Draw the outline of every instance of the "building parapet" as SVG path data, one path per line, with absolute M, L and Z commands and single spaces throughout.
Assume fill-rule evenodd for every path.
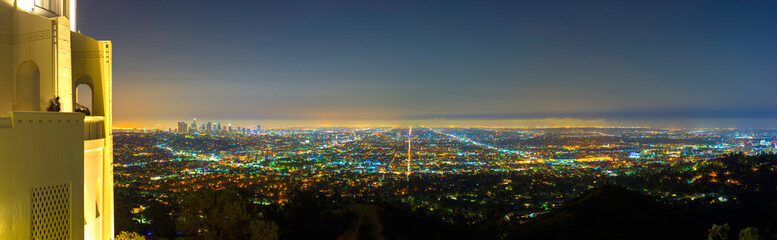
M 74 126 L 81 125 L 84 118 L 82 113 L 60 112 L 13 112 L 10 118 L 0 118 L 0 128 L 34 127 L 55 127 L 59 125 L 62 126 L 68 125 L 69 126 Z
M 104 117 L 96 116 L 86 116 L 84 120 L 84 140 L 99 139 L 104 138 Z

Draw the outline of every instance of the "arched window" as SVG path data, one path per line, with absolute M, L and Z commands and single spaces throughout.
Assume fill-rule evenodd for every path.
M 40 92 L 40 72 L 37 64 L 31 61 L 25 61 L 19 68 L 17 75 L 14 111 L 39 111 L 41 103 Z

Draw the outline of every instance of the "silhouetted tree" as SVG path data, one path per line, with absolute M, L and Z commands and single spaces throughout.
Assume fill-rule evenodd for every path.
M 131 232 L 139 232 L 140 228 L 138 222 L 132 219 L 131 210 L 132 212 L 132 206 L 137 206 L 136 203 L 141 202 L 141 199 L 135 195 L 126 192 L 127 190 L 123 191 L 117 191 L 115 195 L 114 214 L 114 227 L 116 232 L 122 232 L 126 231 Z
M 145 237 L 135 232 L 122 231 L 116 236 L 115 240 L 145 240 Z
M 151 223 L 147 226 L 154 237 L 161 238 L 173 239 L 177 237 L 175 221 L 177 210 L 173 203 L 153 202 L 143 213 Z
M 758 229 L 754 227 L 749 227 L 742 229 L 739 233 L 739 240 L 762 240 L 763 238 L 759 236 Z
M 728 232 L 730 231 L 730 227 L 728 223 L 726 223 L 722 225 L 713 224 L 713 226 L 709 229 L 708 230 L 709 234 L 708 235 L 708 240 L 727 240 L 728 238 Z
M 253 220 L 249 223 L 249 227 L 251 232 L 251 240 L 278 240 L 279 236 L 279 229 L 278 225 L 274 222 L 270 221 L 255 219 L 257 220 Z
M 296 191 L 291 193 L 288 203 L 284 206 L 285 218 L 282 227 L 284 228 L 283 235 L 283 239 L 311 239 L 321 237 L 319 228 L 321 225 L 316 222 L 319 212 L 324 210 L 321 203 L 314 192 L 310 191 Z
M 249 222 L 252 220 L 252 214 L 251 204 L 247 199 L 243 198 L 232 191 L 223 191 L 201 190 L 193 193 L 182 200 L 180 205 L 181 215 L 177 218 L 176 225 L 177 229 L 183 234 L 192 236 L 196 239 L 249 239 L 251 234 Z

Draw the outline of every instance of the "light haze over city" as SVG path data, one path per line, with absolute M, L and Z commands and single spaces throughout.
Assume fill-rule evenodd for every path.
M 748 128 L 776 127 L 777 104 L 773 92 L 777 87 L 777 30 L 777 1 L 732 2 L 711 1 L 610 1 L 593 5 L 575 1 L 532 2 L 510 1 L 387 1 L 279 1 L 103 1 L 85 0 L 79 3 L 82 33 L 112 39 L 116 46 L 114 94 L 115 127 L 170 128 L 178 121 L 219 121 L 250 126 L 260 123 L 267 126 L 340 125 L 430 125 L 534 127 L 561 126 L 743 127 Z

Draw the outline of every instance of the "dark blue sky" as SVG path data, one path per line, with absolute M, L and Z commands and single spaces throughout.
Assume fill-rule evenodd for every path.
M 438 117 L 456 119 L 491 119 L 560 117 L 622 119 L 691 118 L 777 118 L 777 1 L 369 1 L 172 1 L 80 0 L 78 4 L 78 27 L 85 35 L 114 41 L 114 110 L 117 123 L 149 120 L 202 118 L 223 119 L 418 119 Z

